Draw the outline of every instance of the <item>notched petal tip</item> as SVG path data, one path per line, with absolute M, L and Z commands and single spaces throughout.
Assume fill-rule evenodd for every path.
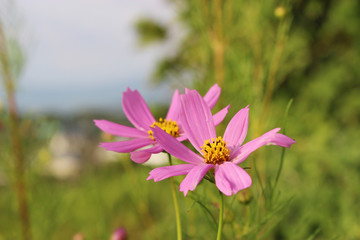
M 181 183 L 179 189 L 182 192 L 184 192 L 184 196 L 186 196 L 189 190 L 190 191 L 194 191 L 197 186 L 203 178 L 207 172 L 208 171 L 212 168 L 213 168 L 213 165 L 211 164 L 201 164 L 196 166 L 195 166 L 191 169 L 187 175 Z
M 188 193 L 188 190 L 183 190 L 185 191 L 182 191 L 184 195 L 184 197 L 186 197 Z M 179 191 L 181 191 L 180 189 Z
M 219 98 L 221 93 L 221 89 L 218 84 L 214 84 L 208 91 L 203 98 L 210 108 L 211 109 L 213 109 L 217 102 Z
M 269 143 L 268 145 L 277 145 L 283 147 L 290 148 L 292 144 L 296 143 L 297 142 L 293 139 L 283 134 L 277 133 L 276 133 L 273 138 Z
M 252 184 L 252 180 L 249 174 L 243 169 L 235 164 L 234 164 L 230 162 L 227 162 L 223 164 L 216 167 L 215 172 L 215 179 L 216 185 L 221 192 L 228 196 L 234 195 L 241 190 L 245 189 L 251 186 Z
M 149 174 L 149 175 L 146 180 L 149 181 L 150 180 L 154 180 L 152 181 L 157 182 L 156 179 L 156 173 L 157 169 L 154 169 L 150 171 Z
M 226 116 L 230 107 L 231 107 L 231 105 L 227 105 L 227 106 L 213 115 L 213 119 L 214 123 L 215 126 L 219 125 L 224 119 Z
M 152 175 L 151 175 L 149 175 L 146 180 L 148 181 L 154 178 L 153 177 Z
M 144 131 L 140 130 L 136 128 L 130 127 L 105 120 L 94 120 L 95 124 L 96 128 L 97 127 L 104 132 L 105 132 L 112 135 L 119 136 L 127 138 L 144 138 L 148 137 L 148 133 Z
M 104 119 L 93 119 L 93 121 L 94 125 L 102 130 L 102 126 L 104 125 L 108 122 L 110 122 Z
M 226 128 L 224 135 L 224 139 L 228 142 L 229 146 L 232 146 L 241 145 L 245 139 L 247 134 L 249 121 L 249 110 L 248 106 L 246 107 L 241 109 L 233 116 L 228 125 Z

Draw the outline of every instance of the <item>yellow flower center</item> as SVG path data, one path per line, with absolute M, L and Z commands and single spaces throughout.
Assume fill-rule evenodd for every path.
M 167 120 L 167 119 L 160 118 L 158 122 L 154 122 L 151 126 L 152 127 L 158 126 L 159 127 L 163 130 L 169 134 L 174 137 L 179 137 L 179 128 L 176 121 L 172 121 L 171 119 Z M 148 131 L 150 138 L 154 139 L 153 135 L 153 131 L 151 130 Z
M 204 155 L 205 161 L 205 163 L 212 164 L 221 164 L 224 162 L 229 160 L 230 154 L 230 150 L 226 147 L 226 143 L 221 136 L 220 136 L 215 139 L 213 137 L 210 142 L 210 140 L 206 140 L 201 148 L 203 149 L 201 150 Z

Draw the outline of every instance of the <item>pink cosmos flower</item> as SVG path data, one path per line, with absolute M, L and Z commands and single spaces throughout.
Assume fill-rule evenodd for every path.
M 96 126 L 105 132 L 113 135 L 131 139 L 123 141 L 101 143 L 100 146 L 107 150 L 122 153 L 130 152 L 132 160 L 137 163 L 143 163 L 148 160 L 153 153 L 159 153 L 163 151 L 162 146 L 157 143 L 153 136 L 153 133 L 151 127 L 157 126 L 169 133 L 179 141 L 187 140 L 187 136 L 184 133 L 179 117 L 181 108 L 179 91 L 177 89 L 172 98 L 171 104 L 165 119 L 160 118 L 157 122 L 150 111 L 148 106 L 143 98 L 137 90 L 132 91 L 129 87 L 123 94 L 122 104 L 124 112 L 129 121 L 133 124 L 135 128 L 122 125 L 105 120 L 94 120 Z M 211 110 L 215 105 L 220 95 L 221 89 L 216 83 L 209 90 L 204 97 L 204 101 Z M 216 126 L 223 120 L 227 113 L 230 106 L 227 106 L 211 117 Z M 138 150 L 140 149 L 149 145 L 149 148 Z
M 205 102 L 195 90 L 190 90 L 186 94 L 181 96 L 181 102 L 183 111 L 182 120 L 182 126 L 190 142 L 201 155 L 195 153 L 186 147 L 164 131 L 157 127 L 153 129 L 153 135 L 157 142 L 170 154 L 188 163 L 188 164 L 175 165 L 157 168 L 151 171 L 147 180 L 152 179 L 156 182 L 174 176 L 183 175 L 187 174 L 180 185 L 180 189 L 186 197 L 188 191 L 193 191 L 205 175 L 210 170 L 214 170 L 216 187 L 223 193 L 229 196 L 234 194 L 243 189 L 250 187 L 252 183 L 252 179 L 246 171 L 237 165 L 246 159 L 254 151 L 264 145 L 278 145 L 282 147 L 289 147 L 296 142 L 292 139 L 278 132 L 281 128 L 276 128 L 253 140 L 243 145 L 248 129 L 249 115 L 249 107 L 243 108 L 232 118 L 227 127 L 223 137 L 217 137 L 215 130 L 215 125 L 209 108 Z

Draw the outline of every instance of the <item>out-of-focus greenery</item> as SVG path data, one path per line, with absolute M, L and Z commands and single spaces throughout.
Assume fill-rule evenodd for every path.
M 137 32 L 143 37 L 139 38 L 140 44 L 145 46 L 154 42 L 161 41 L 165 39 L 166 39 L 167 31 L 166 33 L 166 28 L 158 23 L 153 21 L 150 19 L 142 19 L 137 21 L 135 27 Z

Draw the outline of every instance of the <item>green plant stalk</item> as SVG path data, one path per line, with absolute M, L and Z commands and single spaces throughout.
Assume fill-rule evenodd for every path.
M 273 96 L 275 89 L 277 77 L 279 71 L 284 50 L 287 43 L 289 32 L 292 22 L 292 16 L 288 16 L 283 18 L 280 22 L 278 26 L 276 37 L 276 41 L 274 47 L 274 51 L 269 65 L 266 83 L 265 91 L 263 96 L 263 100 L 262 109 L 259 117 L 260 121 L 257 124 L 255 131 L 255 136 L 258 136 L 263 129 L 263 128 L 266 123 L 266 119 L 268 119 Z
M 271 197 L 273 196 L 273 192 L 274 193 L 278 183 L 279 177 L 280 177 L 283 165 L 285 153 L 286 148 L 282 148 L 281 156 L 280 161 L 279 167 L 277 172 L 274 184 L 274 188 L 273 186 Z M 286 134 L 286 126 L 288 115 L 288 113 L 293 101 L 293 99 L 290 99 L 286 107 L 285 113 L 284 116 L 284 121 L 283 126 L 284 126 L 283 130 L 283 134 Z
M 194 202 L 195 202 L 200 205 L 205 212 L 206 213 L 207 213 L 209 217 L 210 215 L 210 218 L 214 224 L 214 225 L 216 228 L 217 224 L 216 220 L 209 209 L 201 202 L 193 198 Z
M 139 193 L 139 191 L 133 191 L 131 195 L 132 199 L 132 201 L 136 203 L 137 205 L 138 212 L 141 220 L 145 227 L 150 230 L 150 235 L 148 239 L 157 239 L 157 233 L 154 228 L 153 225 L 153 220 L 148 207 L 145 202 L 145 201 L 142 200 L 144 196 Z M 128 172 L 129 181 L 133 184 L 136 189 L 140 189 L 140 183 L 139 185 L 138 177 L 132 164 L 130 161 L 125 161 L 123 166 L 125 167 L 127 174 Z
M 258 182 L 260 186 L 262 194 L 265 200 L 265 189 L 261 179 L 260 174 L 258 170 L 257 165 L 255 160 L 253 160 L 253 163 L 256 176 L 258 180 Z
M 271 62 L 267 79 L 267 83 L 264 96 L 264 101 L 261 119 L 267 119 L 272 98 L 275 88 L 276 79 L 278 71 L 280 67 L 281 60 L 283 53 L 285 47 L 287 42 L 288 37 L 288 33 L 292 22 L 292 17 L 288 17 L 280 22 L 277 32 L 277 39 L 274 47 L 274 51 Z
M 19 129 L 19 120 L 15 94 L 14 80 L 11 71 L 10 62 L 6 44 L 6 39 L 1 22 L 0 23 L 0 57 L 1 71 L 6 94 L 10 121 L 10 130 L 11 140 L 13 151 L 14 156 L 15 172 L 15 189 L 17 197 L 19 212 L 21 227 L 22 235 L 24 240 L 31 240 L 32 236 L 30 226 L 29 207 L 28 209 L 27 191 L 25 179 L 25 167 L 23 154 L 21 141 Z
M 172 193 L 173 201 L 175 213 L 176 220 L 177 234 L 177 240 L 181 240 L 182 238 L 182 234 L 181 221 L 179 207 L 177 198 L 175 185 L 173 177 L 170 178 Z M 171 156 L 168 152 L 167 154 L 168 154 L 169 163 L 170 167 L 172 165 L 172 161 Z
M 223 195 L 219 190 L 220 200 L 220 207 L 219 218 L 218 229 L 217 236 L 217 240 L 220 240 L 222 235 L 223 223 L 224 207 L 224 199 Z

